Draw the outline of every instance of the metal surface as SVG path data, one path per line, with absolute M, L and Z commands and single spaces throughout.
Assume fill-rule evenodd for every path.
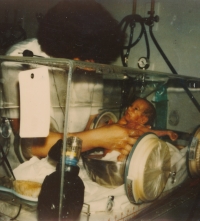
M 114 188 L 121 185 L 125 182 L 126 193 L 130 202 L 138 204 L 155 200 L 162 192 L 170 174 L 171 165 L 170 160 L 170 156 L 169 149 L 165 142 L 161 141 L 156 135 L 152 134 L 146 134 L 133 146 L 132 150 L 127 159 L 126 162 L 120 162 L 101 160 L 103 156 L 103 152 L 100 148 L 99 153 L 94 150 L 82 154 L 83 164 L 86 170 L 88 175 L 92 181 L 96 182 L 100 185 L 110 188 Z
M 88 175 L 92 181 L 96 182 L 100 185 L 104 186 L 108 188 L 115 188 L 123 184 L 124 182 L 124 173 L 125 163 L 123 162 L 119 162 L 100 160 L 104 156 L 102 155 L 91 155 L 90 156 L 91 152 L 87 152 L 82 155 L 83 163 L 84 167 L 86 170 Z
M 123 184 L 124 182 L 124 174 L 125 162 L 119 162 L 100 160 L 103 156 L 103 150 L 99 149 L 100 154 L 96 155 L 92 155 L 93 152 L 96 152 L 95 148 L 94 150 L 92 150 L 82 154 L 83 164 L 91 180 L 92 180 L 103 186 L 110 188 L 114 188 Z M 116 123 L 118 119 L 116 115 L 112 112 L 108 111 L 103 111 L 98 115 L 90 125 L 90 129 L 94 129 L 109 124 L 109 122 Z

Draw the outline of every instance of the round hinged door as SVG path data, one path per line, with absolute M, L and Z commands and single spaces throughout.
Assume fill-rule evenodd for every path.
M 158 138 L 155 134 L 151 133 L 147 133 L 140 137 L 137 142 L 133 147 L 130 153 L 126 162 L 125 177 L 125 187 L 127 196 L 130 202 L 135 204 L 139 204 L 152 201 L 158 198 L 164 189 L 167 181 L 169 177 L 171 169 L 171 158 L 169 148 L 166 143 Z
M 189 174 L 191 178 L 195 178 L 200 177 L 200 126 L 199 126 L 194 130 L 193 135 L 188 146 L 187 157 L 187 165 Z
M 118 120 L 117 116 L 112 112 L 108 111 L 104 111 L 98 115 L 97 116 L 91 124 L 90 127 L 90 129 L 93 129 L 101 127 L 112 123 L 116 123 Z

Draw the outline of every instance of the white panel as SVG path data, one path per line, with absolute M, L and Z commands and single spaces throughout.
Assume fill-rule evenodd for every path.
M 48 68 L 42 67 L 43 68 L 32 69 L 34 70 L 21 71 L 19 74 L 20 96 L 20 137 L 44 137 L 48 136 L 49 132 L 50 120 L 50 96 L 49 77 Z

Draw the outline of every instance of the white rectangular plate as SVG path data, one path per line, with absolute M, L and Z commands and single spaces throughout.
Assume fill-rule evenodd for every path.
M 49 76 L 48 67 L 43 67 L 39 68 L 30 70 L 22 71 L 19 74 L 20 99 L 20 137 L 44 137 L 48 136 L 49 132 L 50 122 L 50 95 Z

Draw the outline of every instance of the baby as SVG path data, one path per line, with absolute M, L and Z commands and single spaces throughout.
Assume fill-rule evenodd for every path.
M 152 130 L 151 127 L 152 126 L 156 116 L 156 111 L 153 105 L 148 100 L 141 98 L 139 98 L 133 102 L 128 108 L 125 112 L 124 116 L 118 121 L 119 124 L 124 125 L 133 129 L 137 129 L 142 131 L 145 132 L 151 132 L 157 135 L 158 136 L 163 136 L 168 135 L 172 141 L 176 140 L 178 137 L 178 135 L 172 131 L 164 130 Z
M 123 116 L 117 123 L 121 125 L 123 125 L 132 129 L 135 129 L 140 130 L 145 133 L 150 132 L 155 134 L 158 136 L 169 136 L 172 141 L 176 140 L 178 137 L 178 135 L 172 131 L 164 130 L 155 130 L 151 129 L 152 126 L 154 122 L 156 115 L 156 111 L 152 103 L 147 100 L 143 98 L 138 98 L 128 107 Z M 124 156 L 122 154 L 118 156 L 118 161 L 122 161 L 124 160 Z M 104 154 L 105 154 L 111 151 L 105 149 Z M 110 121 L 109 120 L 108 124 L 112 124 L 114 122 Z

